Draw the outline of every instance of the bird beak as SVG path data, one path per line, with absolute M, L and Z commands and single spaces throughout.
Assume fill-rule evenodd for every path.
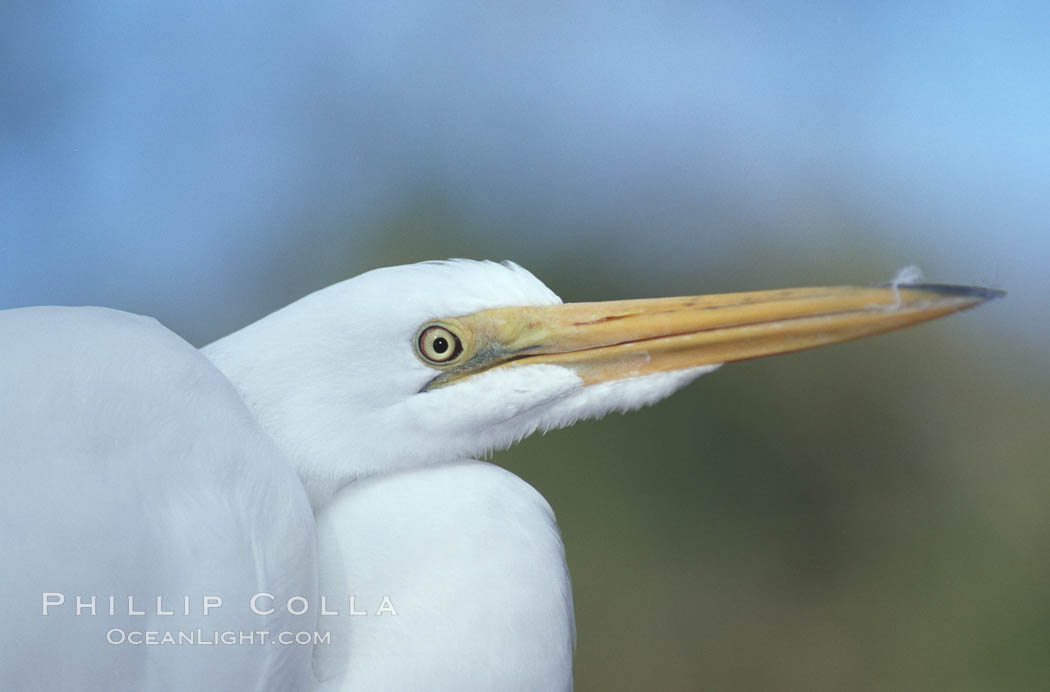
M 1003 291 L 967 286 L 919 284 L 881 287 L 815 287 L 700 296 L 538 306 L 496 308 L 444 321 L 468 336 L 471 352 L 460 367 L 451 368 L 433 381 L 428 389 L 483 370 L 539 364 L 556 365 L 574 370 L 587 385 L 643 375 L 787 353 L 883 333 L 951 314 L 1004 295 Z

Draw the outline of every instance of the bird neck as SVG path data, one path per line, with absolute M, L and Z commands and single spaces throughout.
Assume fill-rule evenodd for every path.
M 308 319 L 310 310 L 303 310 L 303 299 L 202 348 L 202 352 L 231 382 L 258 423 L 277 444 L 301 479 L 314 510 L 327 503 L 338 490 L 356 478 L 370 473 L 354 455 L 358 448 L 353 438 L 356 426 L 347 424 L 346 402 L 339 400 L 339 390 L 327 383 L 349 375 L 339 371 L 340 358 L 323 350 L 324 335 L 317 333 L 317 319 Z M 312 376 L 322 362 L 326 377 Z

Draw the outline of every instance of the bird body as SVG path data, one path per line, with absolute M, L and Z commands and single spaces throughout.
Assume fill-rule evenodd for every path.
M 449 261 L 380 269 L 325 288 L 198 351 L 152 320 L 101 309 L 40 308 L 0 312 L 0 430 L 4 457 L 0 480 L 6 636 L 0 679 L 6 689 L 570 690 L 575 627 L 564 553 L 551 508 L 535 490 L 508 472 L 476 459 L 532 433 L 656 402 L 724 362 L 792 351 L 874 334 L 966 309 L 999 294 L 985 289 L 923 285 L 862 288 L 841 287 L 567 305 L 531 274 L 512 263 Z M 329 638 L 291 645 L 131 646 L 106 641 L 107 630 L 326 632 Z M 95 597 L 96 615 L 78 614 L 76 597 Z M 224 606 L 202 613 L 207 596 L 221 596 Z M 110 616 L 107 597 L 132 600 Z M 168 614 L 184 597 L 201 606 Z M 144 615 L 133 614 L 135 599 L 153 604 Z
M 564 691 L 572 688 L 572 654 L 575 635 L 570 583 L 561 541 L 552 509 L 537 491 L 510 472 L 481 461 L 460 460 L 375 476 L 350 484 L 318 512 L 320 594 L 340 595 L 353 593 L 362 616 L 325 616 L 319 626 L 332 632 L 332 645 L 316 648 L 316 668 L 328 691 L 365 690 Z M 376 612 L 386 597 L 397 614 Z
M 292 617 L 279 600 L 273 614 L 263 617 L 246 607 L 252 594 L 262 591 L 313 598 L 316 591 L 314 521 L 304 492 L 280 451 L 254 420 L 231 384 L 197 350 L 152 319 L 106 309 L 45 307 L 0 311 L 0 445 L 0 517 L 2 608 L 0 687 L 10 690 L 308 689 L 311 649 L 301 646 L 207 645 L 217 633 L 315 629 L 311 617 Z M 190 634 L 204 645 L 136 645 L 127 641 L 171 630 Z

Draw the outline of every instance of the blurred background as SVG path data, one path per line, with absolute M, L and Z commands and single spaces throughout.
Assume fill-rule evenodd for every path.
M 314 290 L 377 266 L 448 257 L 512 259 L 531 269 L 568 302 L 887 280 L 903 265 L 919 264 L 930 280 L 1004 287 L 1008 299 L 922 328 L 818 351 L 728 366 L 654 408 L 548 434 L 493 457 L 538 487 L 559 514 L 574 580 L 579 633 L 576 663 L 578 690 L 1033 690 L 1050 688 L 1050 360 L 1047 356 L 1050 239 L 1050 7 L 1047 3 L 888 2 L 429 3 L 6 2 L 0 17 L 0 305 L 98 304 L 151 315 L 199 346 Z

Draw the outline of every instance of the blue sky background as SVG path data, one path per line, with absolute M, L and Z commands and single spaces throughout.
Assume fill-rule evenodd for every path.
M 813 281 L 883 280 L 904 264 L 918 263 L 935 280 L 987 283 L 1010 289 L 1012 298 L 983 321 L 1046 336 L 1042 321 L 1025 319 L 1050 290 L 1046 263 L 1050 250 L 1050 11 L 1045 3 L 577 3 L 496 5 L 481 3 L 45 3 L 11 2 L 0 9 L 0 96 L 0 304 L 95 303 L 151 311 L 196 340 L 215 337 L 256 300 L 263 311 L 318 286 L 277 276 L 340 278 L 366 269 L 381 221 L 414 196 L 438 197 L 467 219 L 460 254 L 471 256 L 476 233 L 503 234 L 501 246 L 517 259 L 583 255 L 597 249 L 639 269 L 703 274 L 707 266 L 748 264 L 756 254 L 798 254 Z M 834 268 L 876 250 L 886 261 L 878 276 L 850 276 Z

